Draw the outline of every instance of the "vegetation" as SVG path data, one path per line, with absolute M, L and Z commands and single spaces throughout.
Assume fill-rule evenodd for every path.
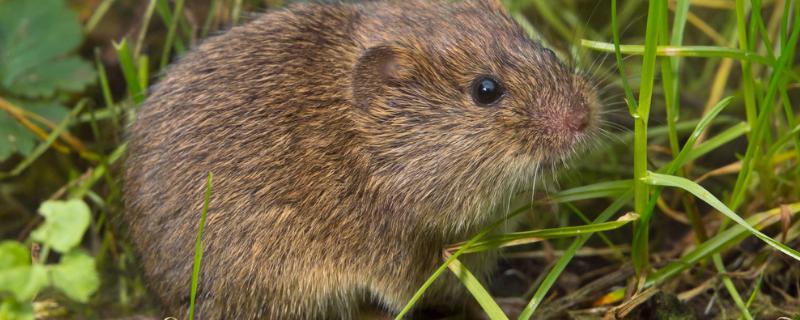
M 513 201 L 507 216 L 522 216 L 526 231 L 498 235 L 491 230 L 505 222 L 501 220 L 462 244 L 444 249 L 447 258 L 409 303 L 403 314 L 411 309 L 432 282 L 449 272 L 458 277 L 490 319 L 570 318 L 800 318 L 800 113 L 800 40 L 800 3 L 793 0 L 654 0 L 650 1 L 504 0 L 504 4 L 523 27 L 600 84 L 605 108 L 602 137 L 587 155 L 539 186 Z M 285 5 L 282 1 L 236 0 L 0 0 L 0 222 L 0 319 L 65 318 L 104 318 L 146 313 L 156 308 L 138 272 L 136 260 L 119 219 L 123 212 L 120 197 L 121 159 L 125 153 L 124 129 L 167 64 L 185 52 L 205 36 L 245 20 L 243 13 Z M 507 256 L 489 282 L 479 279 L 458 261 L 460 256 L 503 246 Z M 194 293 L 202 254 L 202 233 L 198 234 L 192 287 L 185 290 Z M 209 174 L 206 201 L 213 188 Z

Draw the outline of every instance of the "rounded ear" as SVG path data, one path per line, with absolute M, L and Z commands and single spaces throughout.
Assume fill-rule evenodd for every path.
M 371 103 L 378 97 L 382 95 L 386 92 L 387 87 L 392 85 L 403 79 L 408 69 L 408 64 L 403 61 L 402 49 L 394 45 L 382 45 L 366 49 L 359 58 L 355 65 L 352 83 L 352 94 L 355 105 L 360 108 L 368 108 Z

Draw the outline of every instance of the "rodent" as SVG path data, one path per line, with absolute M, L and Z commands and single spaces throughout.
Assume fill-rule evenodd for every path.
M 187 315 L 195 239 L 202 207 L 207 172 L 213 172 L 214 178 L 203 242 L 204 249 L 196 311 L 200 319 L 335 319 L 356 317 L 363 303 L 375 303 L 389 315 L 396 314 L 441 262 L 443 247 L 466 239 L 502 216 L 491 213 L 517 187 L 528 186 L 539 164 L 561 163 L 581 141 L 590 139 L 598 118 L 598 98 L 589 80 L 559 60 L 553 52 L 527 36 L 497 0 L 432 1 L 414 0 L 352 4 L 298 4 L 263 14 L 249 22 L 208 39 L 171 66 L 141 108 L 127 135 L 129 146 L 124 183 L 125 216 L 147 280 L 170 316 Z M 422 300 L 421 305 L 458 304 L 466 299 L 465 290 L 450 274 L 439 279 Z M 475 274 L 491 269 L 493 256 L 476 257 Z

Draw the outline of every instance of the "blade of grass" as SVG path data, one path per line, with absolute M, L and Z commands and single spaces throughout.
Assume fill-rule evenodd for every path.
M 627 79 L 627 74 L 625 71 L 621 50 L 619 30 L 617 20 L 617 0 L 612 0 L 611 7 L 611 27 L 613 40 L 612 47 L 615 57 L 617 67 L 620 74 L 626 99 L 626 103 L 628 107 L 629 113 L 633 118 L 637 116 L 636 112 L 637 108 L 636 101 Z
M 749 121 L 751 124 L 752 132 L 745 156 L 742 160 L 742 170 L 738 176 L 734 189 L 728 206 L 735 211 L 744 200 L 744 197 L 754 164 L 760 157 L 761 141 L 766 134 L 769 127 L 769 120 L 775 105 L 773 102 L 783 78 L 783 72 L 789 60 L 793 58 L 794 49 L 797 45 L 798 37 L 800 34 L 800 23 L 795 23 L 793 27 L 792 33 L 781 53 L 769 82 L 766 93 L 759 103 L 762 107 L 758 112 L 757 118 L 754 123 Z M 739 10 L 738 5 L 741 0 L 737 0 L 737 15 Z
M 117 116 L 117 112 L 115 112 L 116 104 L 114 103 L 109 84 L 105 67 L 101 59 L 100 52 L 100 48 L 95 48 L 95 64 L 98 71 L 99 82 L 102 94 L 105 104 L 106 108 L 111 110 L 112 123 L 114 127 L 119 128 L 119 121 Z M 96 116 L 96 114 L 94 113 L 91 115 Z
M 237 25 L 238 24 L 242 9 L 242 0 L 234 0 L 234 5 L 232 9 L 231 16 L 231 20 L 233 25 Z
M 150 0 L 144 14 L 142 22 L 138 36 L 136 42 L 134 50 L 134 58 L 138 58 L 141 53 L 142 46 L 150 24 L 151 19 L 156 7 L 156 2 L 159 0 Z
M 727 274 L 726 268 L 719 253 L 712 255 L 712 261 L 715 267 L 718 271 L 718 275 L 721 277 L 723 284 L 743 317 L 747 320 L 751 320 L 753 319 L 736 288 L 734 284 L 730 278 Z
M 800 261 L 800 253 L 793 249 L 767 236 L 754 228 L 704 188 L 690 180 L 679 177 L 649 172 L 643 181 L 651 185 L 681 188 L 691 193 L 711 206 L 738 224 L 743 226 L 752 234 L 771 246 L 796 260 Z
M 519 232 L 507 233 L 502 235 L 490 237 L 478 242 L 469 245 L 468 249 L 463 253 L 472 253 L 485 251 L 500 247 L 519 245 L 542 240 L 568 237 L 572 237 L 584 234 L 589 234 L 617 229 L 639 218 L 636 214 L 626 214 L 615 221 L 595 223 L 579 226 L 572 226 Z M 531 241 L 518 241 L 520 240 L 533 240 Z
M 144 95 L 146 95 L 149 84 L 149 59 L 147 55 L 140 55 L 138 62 L 138 70 L 137 77 L 139 81 L 139 85 L 142 90 Z
M 729 128 L 712 138 L 693 148 L 686 157 L 686 161 L 692 161 L 725 144 L 749 132 L 750 130 L 749 125 L 745 122 L 740 122 L 740 123 Z
M 632 188 L 633 184 L 633 180 L 619 180 L 617 181 L 602 182 L 584 186 L 577 187 L 561 191 L 550 196 L 551 201 L 562 203 L 582 200 L 609 197 L 616 197 Z
M 70 192 L 68 198 L 83 198 L 91 189 L 99 179 L 103 178 L 111 166 L 124 155 L 127 149 L 127 143 L 123 143 L 115 149 L 96 167 L 92 170 L 89 178 Z
M 690 160 L 689 155 L 693 149 L 696 141 L 714 120 L 732 101 L 732 97 L 728 97 L 720 101 L 707 113 L 701 119 L 687 140 L 682 149 L 671 163 L 660 170 L 670 175 L 675 173 L 680 168 Z M 649 227 L 649 222 L 661 192 L 662 188 L 659 187 L 654 190 L 653 195 L 646 204 L 645 214 L 640 218 L 640 222 L 635 229 L 633 239 L 632 252 L 639 252 L 644 255 L 648 250 L 646 247 L 648 243 Z M 699 225 L 693 225 L 698 221 L 689 220 L 693 222 L 692 228 L 694 229 L 703 227 Z
M 84 33 L 87 34 L 91 33 L 99 22 L 105 15 L 115 0 L 103 0 L 95 9 L 90 18 L 84 26 Z
M 168 0 L 157 0 L 156 5 L 156 10 L 161 18 L 164 24 L 167 28 L 172 25 L 173 17 L 172 11 L 170 9 Z M 176 37 L 174 43 L 174 50 L 180 53 L 185 51 L 185 48 L 183 42 L 180 37 Z
M 767 152 L 767 157 L 771 159 L 777 154 L 786 143 L 793 139 L 797 139 L 800 134 L 800 123 L 791 130 L 785 133 L 777 140 L 771 145 Z M 795 149 L 800 151 L 800 144 L 796 144 Z
M 664 7 L 663 0 L 648 1 L 648 13 L 646 27 L 644 58 L 643 57 L 638 105 L 634 119 L 634 204 L 635 212 L 643 218 L 634 228 L 636 233 L 643 233 L 638 239 L 642 242 L 637 243 L 635 238 L 632 252 L 632 258 L 637 274 L 641 274 L 647 270 L 649 262 L 649 250 L 648 239 L 649 227 L 648 222 L 653 209 L 648 210 L 648 203 L 650 199 L 650 187 L 641 179 L 647 176 L 648 143 L 647 134 L 647 128 L 654 86 L 656 62 L 656 52 L 661 25 L 660 20 L 663 16 L 662 12 Z
M 679 133 L 690 131 L 693 131 L 701 119 L 692 119 L 690 120 L 685 120 L 677 123 L 676 128 Z M 649 127 L 648 130 L 648 137 L 656 137 L 663 136 L 668 133 L 669 127 L 661 125 L 663 126 Z M 741 121 L 737 118 L 725 115 L 719 115 L 716 119 L 713 124 L 721 124 L 736 123 Z M 633 141 L 634 134 L 631 130 L 618 135 L 620 143 L 629 143 Z
M 730 48 L 715 46 L 657 46 L 656 51 L 656 56 L 679 57 L 693 57 L 716 58 L 731 58 L 741 60 L 748 59 L 766 65 L 772 66 L 776 62 L 768 57 L 739 49 Z M 612 43 L 581 39 L 581 45 L 588 48 L 604 52 L 614 52 L 616 46 Z M 619 45 L 621 53 L 636 55 L 641 55 L 645 53 L 645 46 L 639 45 Z
M 673 157 L 677 155 L 680 149 L 678 139 L 677 131 L 675 125 L 679 117 L 679 109 L 677 105 L 677 96 L 678 91 L 677 83 L 678 71 L 671 66 L 676 63 L 677 57 L 671 57 L 666 59 L 660 59 L 661 67 L 662 87 L 664 98 L 667 124 L 669 129 L 668 134 L 668 138 Z M 669 31 L 668 12 L 667 3 L 664 1 L 663 5 L 661 21 L 662 25 L 661 30 L 660 41 L 662 45 L 669 45 L 670 39 L 667 34 Z M 682 0 L 684 3 L 689 1 Z
M 208 210 L 212 188 L 213 173 L 209 172 L 207 178 L 203 206 L 200 218 L 195 245 L 195 251 L 191 281 L 190 297 L 189 314 L 188 319 L 193 320 L 194 316 L 196 297 L 203 252 L 202 243 L 202 237 Z
M 163 70 L 169 62 L 170 55 L 173 44 L 175 41 L 177 30 L 178 25 L 180 21 L 183 16 L 183 12 L 185 0 L 175 0 L 175 6 L 172 17 L 172 21 L 169 23 L 167 35 L 161 57 L 160 65 L 159 69 Z
M 707 241 L 698 245 L 679 259 L 668 264 L 662 268 L 652 273 L 648 278 L 646 286 L 651 286 L 665 281 L 675 276 L 704 259 L 722 250 L 738 243 L 750 235 L 749 231 L 742 225 L 735 225 L 719 233 Z M 775 223 L 781 221 L 781 208 L 775 208 L 767 211 L 754 214 L 746 220 L 746 223 L 758 229 L 762 229 Z M 800 211 L 800 202 L 787 205 L 792 215 Z
M 87 104 L 87 100 L 82 99 L 58 125 L 57 127 L 52 130 L 43 143 L 40 143 L 27 157 L 17 164 L 17 166 L 10 172 L 10 176 L 16 176 L 18 175 L 27 168 L 49 148 L 67 128 L 69 125 Z
M 476 277 L 457 259 L 453 259 L 452 263 L 447 266 L 456 276 L 468 290 L 477 301 L 486 314 L 493 320 L 508 320 L 508 318 L 496 302 Z
M 401 311 L 396 315 L 395 320 L 401 320 L 414 306 L 438 277 L 446 270 L 452 261 L 456 259 L 466 251 L 469 246 L 479 241 L 490 232 L 500 225 L 504 223 L 509 219 L 527 210 L 529 206 L 526 206 L 516 210 L 503 219 L 501 219 L 483 229 L 483 230 L 474 236 L 463 246 L 455 252 L 441 265 L 434 272 L 417 290 Z
M 527 2 L 535 7 L 537 13 L 565 39 L 570 39 L 574 36 L 575 30 L 567 26 L 558 16 L 555 12 L 550 4 L 546 1 L 530 1 Z
M 219 2 L 218 0 L 211 0 L 208 13 L 204 21 L 201 31 L 201 37 L 205 37 L 210 29 L 211 26 L 214 22 L 218 8 Z
M 118 56 L 120 65 L 126 82 L 129 94 L 136 103 L 140 103 L 144 101 L 145 95 L 139 79 L 139 74 L 130 49 L 127 39 L 123 39 L 119 44 L 115 43 L 114 46 Z
M 529 320 L 536 310 L 541 304 L 552 286 L 555 282 L 579 249 L 588 241 L 592 234 L 589 233 L 578 236 L 567 249 L 548 273 L 541 283 L 528 303 L 521 312 L 518 318 L 520 320 Z M 630 202 L 632 197 L 632 191 L 629 191 L 619 197 L 602 212 L 596 217 L 593 223 L 602 223 L 608 220 L 626 204 Z

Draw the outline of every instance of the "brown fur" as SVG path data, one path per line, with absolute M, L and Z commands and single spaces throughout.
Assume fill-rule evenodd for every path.
M 144 105 L 130 130 L 125 189 L 128 222 L 151 288 L 161 298 L 169 315 L 184 316 L 187 308 L 195 239 L 207 171 L 215 175 L 204 241 L 204 253 L 198 297 L 198 314 L 201 319 L 255 319 L 348 318 L 356 316 L 359 304 L 371 300 L 395 314 L 441 262 L 441 250 L 445 245 L 464 240 L 499 217 L 489 213 L 519 184 L 527 186 L 538 164 L 563 159 L 587 133 L 575 127 L 575 119 L 592 119 L 596 116 L 595 95 L 585 82 L 540 45 L 528 39 L 497 2 L 474 0 L 454 3 L 416 0 L 390 3 L 340 4 L 303 4 L 272 12 L 206 41 L 171 67 Z M 476 106 L 470 95 L 470 83 L 480 74 L 496 74 L 508 91 L 497 106 Z M 425 296 L 423 304 L 454 303 L 463 297 L 463 289 L 451 278 L 444 278 Z M 475 267 L 480 271 L 493 263 L 491 256 Z

